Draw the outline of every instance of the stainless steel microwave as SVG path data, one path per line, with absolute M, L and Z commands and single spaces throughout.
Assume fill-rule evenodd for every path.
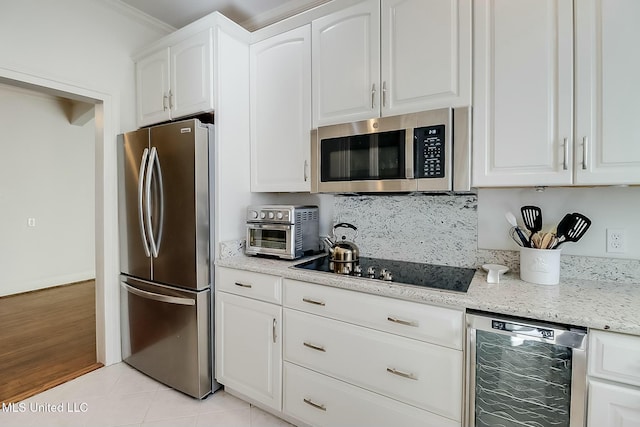
M 447 108 L 373 119 L 351 123 L 320 127 L 311 132 L 311 157 L 312 193 L 432 192 L 470 192 L 471 174 L 470 107 L 456 108 Z

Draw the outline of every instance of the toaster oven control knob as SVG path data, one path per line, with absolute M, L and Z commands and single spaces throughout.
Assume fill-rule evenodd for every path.
M 263 211 L 260 212 L 260 217 L 261 219 L 265 219 L 266 217 L 266 213 Z
M 276 217 L 279 221 L 280 220 L 283 218 L 283 213 L 279 211 L 280 212 L 277 212 Z
M 275 218 L 274 217 L 274 213 L 273 212 L 269 212 L 268 214 L 268 218 L 271 219 Z
M 251 211 L 250 213 L 250 217 L 253 219 L 257 219 L 258 217 L 258 213 L 255 211 Z

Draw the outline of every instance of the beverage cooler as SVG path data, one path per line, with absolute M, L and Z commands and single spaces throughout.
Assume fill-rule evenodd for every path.
M 585 427 L 586 379 L 586 356 L 587 334 L 586 329 L 481 313 L 468 313 L 467 317 L 468 363 L 467 377 L 468 403 L 466 425 L 472 427 L 522 427 Z

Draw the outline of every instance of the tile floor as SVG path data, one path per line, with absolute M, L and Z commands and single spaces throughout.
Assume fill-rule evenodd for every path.
M 0 427 L 37 427 L 72 426 L 105 427 L 125 426 L 182 427 L 288 427 L 292 425 L 220 390 L 201 401 L 194 399 L 161 384 L 123 363 L 118 363 L 92 372 L 16 404 L 12 413 L 6 405 L 0 409 Z M 53 412 L 61 406 L 62 412 Z

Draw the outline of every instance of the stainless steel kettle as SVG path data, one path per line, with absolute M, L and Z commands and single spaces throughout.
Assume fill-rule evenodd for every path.
M 353 272 L 355 268 L 359 263 L 359 250 L 356 244 L 350 241 L 346 240 L 346 236 L 342 235 L 340 240 L 337 239 L 336 234 L 336 230 L 340 228 L 348 228 L 356 231 L 353 240 L 355 240 L 358 234 L 357 229 L 354 225 L 347 223 L 339 223 L 334 225 L 331 238 L 325 238 L 330 255 L 330 269 L 334 272 L 340 274 L 349 274 Z

